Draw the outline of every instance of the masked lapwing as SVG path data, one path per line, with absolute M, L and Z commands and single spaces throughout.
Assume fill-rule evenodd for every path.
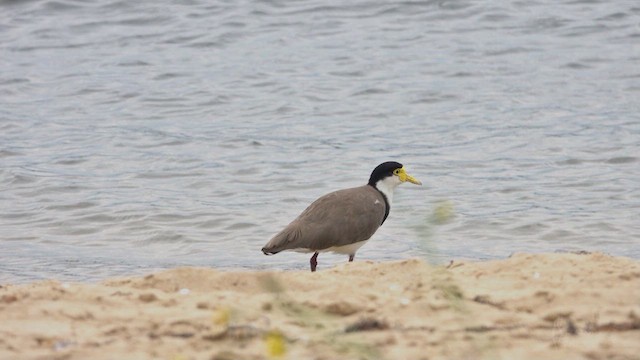
M 316 270 L 318 253 L 323 252 L 331 252 L 349 255 L 349 262 L 353 261 L 356 251 L 368 241 L 376 231 L 384 222 L 389 214 L 395 188 L 405 182 L 421 185 L 420 181 L 407 174 L 402 164 L 395 162 L 385 162 L 374 168 L 367 185 L 332 192 L 317 199 L 286 227 L 272 238 L 261 250 L 266 255 L 271 255 L 285 250 L 309 253 L 313 253 L 310 262 L 311 272 Z

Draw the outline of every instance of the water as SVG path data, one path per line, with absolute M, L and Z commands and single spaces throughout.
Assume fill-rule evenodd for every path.
M 0 4 L 0 283 L 30 281 L 43 278 L 88 281 L 184 265 L 253 269 L 302 269 L 308 266 L 308 255 L 291 253 L 265 258 L 259 248 L 317 197 L 329 191 L 364 184 L 374 166 L 385 160 L 398 160 L 426 186 L 400 186 L 389 219 L 355 259 L 384 260 L 423 256 L 436 263 L 455 258 L 490 259 L 521 251 L 542 252 L 586 250 L 640 258 L 640 5 L 635 1 L 396 1 L 136 1 L 6 0 Z M 453 217 L 434 225 L 432 215 L 441 206 L 453 207 Z M 345 256 L 321 255 L 320 268 L 347 261 Z

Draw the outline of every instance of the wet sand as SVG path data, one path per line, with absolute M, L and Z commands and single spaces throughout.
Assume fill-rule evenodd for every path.
M 205 268 L 179 268 L 139 277 L 113 279 L 97 284 L 63 283 L 52 281 L 16 285 L 2 284 L 0 288 L 0 359 L 159 359 L 178 360 L 201 359 L 597 359 L 640 359 L 640 261 L 594 253 L 590 254 L 517 254 L 507 259 L 482 262 L 453 262 L 445 266 L 431 266 L 418 259 L 389 262 L 357 261 L 314 273 L 303 271 L 254 272 L 246 271 L 231 272 Z

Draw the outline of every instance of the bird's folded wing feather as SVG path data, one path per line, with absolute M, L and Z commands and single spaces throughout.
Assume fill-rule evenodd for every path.
M 321 250 L 336 246 L 342 246 L 369 239 L 381 224 L 385 213 L 385 204 L 381 194 L 371 187 L 366 185 L 360 187 L 336 191 L 323 196 L 315 201 L 284 229 L 270 240 L 265 247 L 275 252 L 290 249 L 299 249 Z

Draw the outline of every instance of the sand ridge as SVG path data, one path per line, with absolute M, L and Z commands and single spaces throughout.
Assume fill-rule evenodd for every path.
M 445 266 L 432 266 L 419 259 L 388 262 L 357 261 L 314 273 L 306 271 L 222 271 L 206 268 L 177 268 L 140 277 L 111 279 L 99 284 L 62 283 L 50 281 L 0 286 L 0 359 L 239 359 L 575 359 L 638 359 L 640 352 L 640 263 L 632 259 L 593 254 L 517 254 L 507 259 L 481 262 L 452 262 Z

